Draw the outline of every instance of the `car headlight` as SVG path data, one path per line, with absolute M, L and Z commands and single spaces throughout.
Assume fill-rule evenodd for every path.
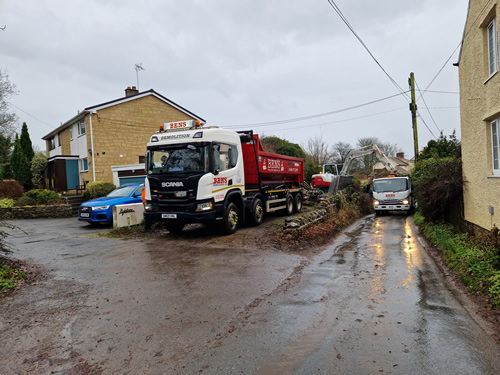
M 94 212 L 96 210 L 106 210 L 111 206 L 107 205 L 102 205 L 104 206 L 97 206 L 93 208 Z
M 206 202 L 197 204 L 196 210 L 197 212 L 201 211 L 205 211 L 212 210 L 213 208 L 213 203 L 211 200 L 210 202 Z

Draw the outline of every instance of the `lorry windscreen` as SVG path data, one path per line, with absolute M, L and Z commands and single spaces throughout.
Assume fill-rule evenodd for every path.
M 147 172 L 149 175 L 154 174 L 176 174 L 181 172 L 190 173 L 206 173 L 209 169 L 209 146 L 202 144 L 184 144 L 180 145 L 172 145 L 156 147 L 149 150 L 149 156 L 147 162 Z
M 373 191 L 378 193 L 389 192 L 395 192 L 408 190 L 408 183 L 406 178 L 392 178 L 388 179 L 374 180 L 373 183 Z

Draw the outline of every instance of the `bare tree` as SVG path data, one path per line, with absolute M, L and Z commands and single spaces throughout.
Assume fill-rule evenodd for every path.
M 17 121 L 17 117 L 15 113 L 9 111 L 9 106 L 8 99 L 18 93 L 15 85 L 9 81 L 9 77 L 6 70 L 0 70 L 0 134 L 10 136 L 14 130 L 14 126 Z
M 332 154 L 328 150 L 329 146 L 320 136 L 316 136 L 316 137 L 307 141 L 307 145 L 302 147 L 306 154 L 309 161 L 316 163 L 320 166 L 327 163 L 331 162 Z
M 357 147 L 361 148 L 367 146 L 376 145 L 385 156 L 395 156 L 399 148 L 396 144 L 392 144 L 388 142 L 382 142 L 379 138 L 375 137 L 365 137 L 363 138 L 358 138 Z M 369 172 L 377 161 L 377 158 L 373 155 L 367 155 L 362 158 L 360 164 L 360 168 L 364 169 L 365 172 Z
M 349 143 L 343 142 L 338 142 L 333 145 L 331 154 L 333 159 L 333 162 L 339 164 L 343 164 L 350 150 L 354 149 L 353 148 Z

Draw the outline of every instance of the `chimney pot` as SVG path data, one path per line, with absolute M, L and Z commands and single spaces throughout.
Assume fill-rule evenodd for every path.
M 138 91 L 135 86 L 130 87 L 130 86 L 125 89 L 125 93 L 126 97 L 132 96 L 138 94 Z

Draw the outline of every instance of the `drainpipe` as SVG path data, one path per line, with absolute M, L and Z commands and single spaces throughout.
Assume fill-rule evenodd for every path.
M 97 113 L 95 111 L 91 111 L 89 117 L 90 127 L 91 147 L 92 166 L 93 172 L 93 182 L 97 181 L 96 180 L 95 163 L 94 153 L 93 134 L 92 119 L 92 115 Z

